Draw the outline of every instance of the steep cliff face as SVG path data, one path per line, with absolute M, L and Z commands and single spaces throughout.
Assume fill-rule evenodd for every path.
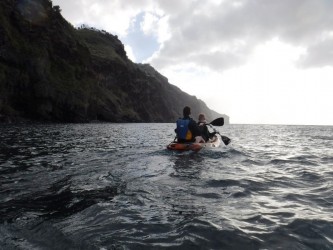
M 170 84 L 166 77 L 162 76 L 149 65 L 135 64 L 128 59 L 123 45 L 116 36 L 100 31 L 89 28 L 75 29 L 62 17 L 58 6 L 52 6 L 51 0 L 1 0 L 0 5 L 0 120 L 13 120 L 23 118 L 34 120 L 66 122 L 85 122 L 93 120 L 98 120 L 116 122 L 172 122 L 181 115 L 182 109 L 185 105 L 191 106 L 193 115 L 204 112 L 210 120 L 221 115 L 211 110 L 200 100 L 185 93 L 175 86 Z M 229 117 L 224 116 L 227 123 Z

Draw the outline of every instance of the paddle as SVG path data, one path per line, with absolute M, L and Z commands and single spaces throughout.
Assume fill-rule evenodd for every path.
M 215 128 L 212 127 L 215 126 L 222 126 L 224 125 L 224 121 L 223 117 L 219 118 L 218 118 L 214 120 L 209 124 L 208 124 L 214 131 L 216 133 L 220 135 L 223 142 L 226 146 L 231 142 L 231 139 L 226 136 L 221 135 Z
M 209 123 L 210 124 L 214 126 L 223 126 L 224 124 L 224 118 L 222 117 L 220 118 L 218 118 Z
M 220 135 L 223 142 L 226 146 L 231 142 L 231 139 L 227 137 L 222 135 L 218 132 L 219 136 Z

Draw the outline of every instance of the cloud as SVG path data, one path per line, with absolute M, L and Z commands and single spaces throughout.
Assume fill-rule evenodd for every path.
M 135 62 L 141 62 L 150 57 L 153 53 L 159 49 L 159 44 L 156 39 L 157 34 L 154 27 L 157 17 L 148 14 L 148 22 L 147 19 L 147 13 L 139 13 L 131 24 L 131 26 L 128 31 L 126 36 L 123 38 L 123 42 L 128 45 L 132 48 L 132 53 L 136 59 Z
M 330 55 L 319 49 L 323 46 L 327 48 L 330 40 L 324 39 L 319 42 L 315 39 L 321 36 L 323 32 L 333 31 L 333 16 L 330 12 L 333 8 L 333 1 L 295 0 L 291 1 L 283 0 L 278 1 L 256 0 L 246 0 L 242 1 L 222 1 L 218 3 L 211 1 L 192 1 L 186 4 L 184 0 L 175 8 L 174 3 L 162 1 L 158 2 L 160 7 L 169 18 L 169 24 L 171 32 L 170 39 L 165 42 L 157 57 L 152 58 L 152 64 L 163 68 L 176 62 L 181 63 L 191 62 L 200 65 L 204 65 L 215 70 L 221 70 L 244 64 L 251 55 L 258 44 L 264 43 L 277 38 L 282 42 L 298 47 L 308 48 L 307 65 L 318 66 L 325 64 L 332 64 Z
M 330 37 L 312 45 L 307 48 L 307 52 L 300 58 L 298 65 L 305 68 L 314 67 L 322 67 L 330 65 L 333 65 L 333 37 Z
M 134 62 L 136 61 L 136 58 L 133 51 L 132 47 L 128 45 L 125 45 L 125 50 L 128 58 Z
M 128 2 L 117 0 L 112 1 L 100 0 L 78 0 L 74 1 L 60 0 L 53 0 L 54 4 L 60 5 L 66 18 L 75 24 L 86 23 L 97 28 L 102 28 L 118 35 L 123 41 L 129 33 L 131 25 L 140 13 L 144 13 L 140 31 L 146 35 L 154 37 L 159 45 L 153 56 L 149 59 L 151 64 L 158 68 L 169 67 L 176 63 L 185 64 L 189 63 L 220 71 L 245 64 L 251 56 L 258 45 L 278 38 L 281 42 L 297 47 L 303 47 L 308 53 L 299 59 L 298 65 L 304 67 L 319 67 L 332 64 L 332 54 L 326 52 L 331 50 L 332 37 L 322 35 L 333 32 L 333 1 L 325 0 L 281 0 L 277 1 L 259 0 L 208 0 L 204 1 L 196 0 L 189 1 L 185 0 L 139 0 Z M 131 45 L 135 53 L 140 47 Z

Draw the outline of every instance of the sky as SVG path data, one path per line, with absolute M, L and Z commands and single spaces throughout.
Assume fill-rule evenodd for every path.
M 98 29 L 103 29 L 117 36 L 124 44 L 128 57 L 135 63 L 148 63 L 168 79 L 170 83 L 177 86 L 184 91 L 202 100 L 212 109 L 229 117 L 232 124 L 279 124 L 302 125 L 333 125 L 333 0 L 152 0 L 53 0 L 53 5 L 59 5 L 65 18 L 76 27 L 85 24 Z

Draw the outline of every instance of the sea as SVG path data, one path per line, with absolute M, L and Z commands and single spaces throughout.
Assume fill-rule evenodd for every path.
M 227 125 L 215 128 L 223 135 L 233 140 L 228 146 L 222 145 L 218 148 L 182 153 L 167 150 L 166 146 L 174 139 L 174 123 L 116 123 L 64 124 L 0 124 L 0 249 L 175 249 L 305 249 L 333 249 L 333 126 L 241 125 Z

